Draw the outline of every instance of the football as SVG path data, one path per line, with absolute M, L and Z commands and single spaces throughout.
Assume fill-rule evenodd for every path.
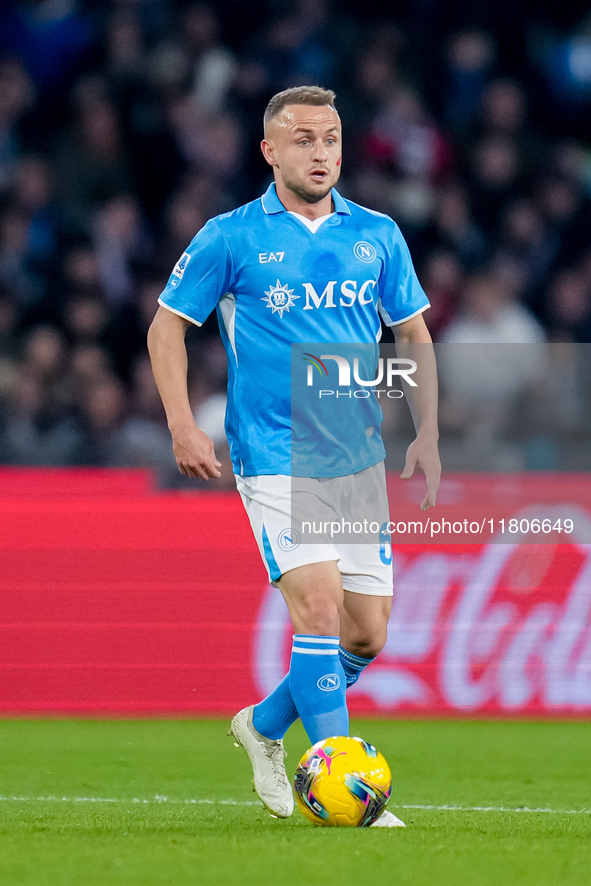
M 383 811 L 391 795 L 391 773 L 387 762 L 379 751 L 361 738 L 339 736 L 328 738 L 318 742 L 307 751 L 299 762 L 294 779 L 296 801 L 303 815 L 315 825 L 338 827 L 362 827 L 371 825 Z

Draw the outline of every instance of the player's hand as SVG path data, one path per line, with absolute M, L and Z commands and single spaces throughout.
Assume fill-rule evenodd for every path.
M 405 466 L 400 478 L 406 480 L 412 477 L 417 467 L 421 468 L 425 475 L 427 486 L 427 492 L 420 506 L 421 510 L 424 511 L 431 507 L 435 507 L 436 497 L 440 482 L 441 470 L 441 465 L 439 457 L 436 437 L 427 436 L 416 438 L 407 450 Z
M 192 478 L 205 480 L 222 477 L 220 471 L 221 463 L 216 459 L 213 441 L 194 424 L 172 430 L 173 451 L 180 473 Z

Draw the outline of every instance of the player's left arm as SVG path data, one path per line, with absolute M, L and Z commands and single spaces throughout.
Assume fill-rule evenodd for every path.
M 417 434 L 407 451 L 405 467 L 401 475 L 401 479 L 410 479 L 418 466 L 425 473 L 427 492 L 421 504 L 422 511 L 435 506 L 440 481 L 441 467 L 438 450 L 438 421 L 437 417 L 438 395 L 437 372 L 432 340 L 421 313 L 393 327 L 397 348 L 397 357 L 415 360 L 417 368 L 412 377 L 417 387 L 406 386 L 405 390 L 409 393 L 409 403 Z

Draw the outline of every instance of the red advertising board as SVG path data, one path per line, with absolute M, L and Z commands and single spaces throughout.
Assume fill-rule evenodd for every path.
M 161 494 L 148 492 L 145 473 L 130 474 L 107 471 L 81 475 L 54 472 L 23 485 L 17 473 L 0 475 L 0 713 L 180 714 L 231 713 L 267 693 L 284 674 L 289 660 L 290 630 L 285 606 L 278 591 L 270 587 L 237 493 Z M 392 715 L 489 715 L 550 716 L 591 714 L 591 548 L 583 531 L 591 521 L 591 480 L 585 476 L 528 476 L 517 478 L 519 488 L 527 492 L 527 514 L 574 516 L 575 532 L 549 535 L 543 544 L 525 544 L 521 533 L 500 542 L 480 538 L 472 544 L 439 542 L 394 545 L 395 596 L 386 649 L 351 691 L 351 711 Z M 494 519 L 519 519 L 521 505 L 501 477 L 458 475 L 447 479 L 436 514 L 457 517 L 476 500 L 490 502 Z M 391 501 L 413 498 L 415 492 L 391 477 Z

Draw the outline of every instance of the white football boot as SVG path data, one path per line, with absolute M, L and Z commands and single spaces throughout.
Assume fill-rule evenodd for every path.
M 405 828 L 406 826 L 404 822 L 391 812 L 389 810 L 385 809 L 377 819 L 369 827 L 388 827 Z
M 254 789 L 265 807 L 275 817 L 286 818 L 292 815 L 294 808 L 294 799 L 292 789 L 285 768 L 284 759 L 286 755 L 282 740 L 271 740 L 258 733 L 253 724 L 253 704 L 237 713 L 232 720 L 228 734 L 234 737 L 236 746 L 241 746 L 249 756 L 252 765 Z

